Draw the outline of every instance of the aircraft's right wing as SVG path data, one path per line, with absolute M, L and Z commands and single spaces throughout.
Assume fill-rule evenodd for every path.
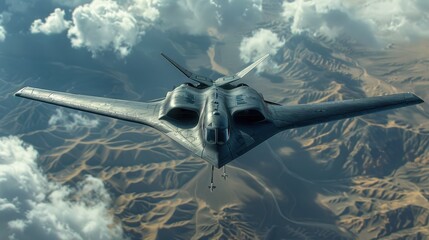
M 14 94 L 16 96 L 70 108 L 83 111 L 97 114 L 114 118 L 147 125 L 159 130 L 165 133 L 169 130 L 158 120 L 158 116 L 160 104 L 159 102 L 153 102 L 147 103 L 114 99 L 108 98 L 90 96 L 53 91 L 29 87 L 25 87 Z
M 421 103 L 425 101 L 414 94 L 410 93 L 400 93 L 391 95 L 372 97 L 350 100 L 328 102 L 312 104 L 303 104 L 288 106 L 282 106 L 270 105 L 269 107 L 272 113 L 274 124 L 282 130 L 310 125 L 336 120 L 348 118 L 375 112 L 398 108 Z

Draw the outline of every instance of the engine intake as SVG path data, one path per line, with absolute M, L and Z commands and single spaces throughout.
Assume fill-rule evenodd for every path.
M 174 124 L 179 124 L 182 126 L 194 126 L 198 123 L 199 119 L 199 115 L 196 111 L 183 108 L 174 108 L 170 110 L 169 110 L 167 114 L 166 115 L 166 120 Z
M 237 111 L 233 114 L 233 118 L 235 122 L 242 124 L 249 124 L 261 122 L 266 120 L 265 116 L 258 110 L 254 109 L 247 109 L 245 110 L 241 110 Z

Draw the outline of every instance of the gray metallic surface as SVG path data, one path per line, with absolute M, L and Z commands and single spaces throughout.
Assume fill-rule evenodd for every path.
M 216 86 L 220 86 L 228 84 L 241 79 L 242 78 L 248 73 L 252 70 L 258 65 L 266 59 L 269 55 L 270 54 L 266 54 L 244 69 L 232 76 L 227 76 L 219 78 L 218 79 L 214 81 L 214 83 Z
M 412 105 L 422 103 L 422 99 L 411 93 L 404 93 L 359 99 L 313 104 L 304 104 L 285 106 L 265 101 L 261 94 L 246 85 L 231 85 L 234 75 L 228 80 L 217 80 L 207 84 L 208 78 L 196 79 L 195 75 L 174 62 L 177 67 L 189 77 L 202 85 L 196 86 L 189 84 L 183 84 L 168 93 L 164 99 L 144 103 L 66 93 L 27 87 L 20 90 L 15 94 L 17 96 L 119 119 L 143 124 L 157 129 L 214 166 L 219 168 L 245 153 L 272 136 L 283 130 L 352 117 L 375 112 Z M 207 139 L 207 130 L 217 129 L 219 134 L 214 142 Z M 242 71 L 244 75 L 257 65 L 253 64 Z M 225 143 L 220 139 L 226 138 Z M 220 135 L 222 130 L 225 136 Z M 265 55 L 259 62 L 266 58 Z

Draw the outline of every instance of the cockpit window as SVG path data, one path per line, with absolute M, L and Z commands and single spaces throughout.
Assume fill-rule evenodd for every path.
M 217 132 L 217 141 L 219 144 L 223 144 L 227 142 L 229 138 L 229 132 L 227 128 L 223 128 L 225 129 L 218 129 Z
M 205 137 L 207 142 L 211 144 L 217 143 L 216 142 L 216 133 L 215 129 L 211 129 L 207 128 L 205 132 Z
M 211 144 L 225 144 L 228 140 L 230 136 L 229 129 L 227 128 L 221 128 L 217 129 L 213 128 L 206 128 L 205 131 L 205 141 Z

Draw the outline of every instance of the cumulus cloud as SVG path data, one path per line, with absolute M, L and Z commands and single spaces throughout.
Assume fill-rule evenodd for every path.
M 252 32 L 251 36 L 243 38 L 240 44 L 239 49 L 240 53 L 240 57 L 245 63 L 249 63 L 254 61 L 266 54 L 271 54 L 269 55 L 274 56 L 285 43 L 285 40 L 280 38 L 277 34 L 268 29 L 261 28 Z M 277 72 L 279 67 L 272 59 L 272 57 L 261 63 L 257 68 L 258 71 L 262 71 Z
M 64 18 L 65 14 L 64 10 L 62 10 L 58 8 L 56 8 L 53 13 L 51 13 L 47 18 L 46 17 L 44 22 L 40 19 L 35 20 L 32 24 L 30 28 L 31 33 L 35 34 L 36 33 L 42 33 L 47 34 L 47 35 L 60 33 L 69 28 L 70 24 L 70 21 L 66 21 Z
M 1 25 L 2 23 L 2 17 L 0 14 L 0 42 L 3 42 L 5 40 L 7 32 L 6 32 L 5 28 Z
M 159 7 L 163 4 L 161 0 L 134 0 L 129 2 L 129 4 L 124 4 L 124 7 L 130 12 L 138 19 L 140 19 L 146 22 L 146 24 L 150 24 L 150 23 L 155 21 L 159 18 L 160 14 Z
M 119 54 L 119 56 L 123 57 L 129 54 L 133 46 L 137 43 L 139 35 L 141 34 L 141 29 L 134 16 L 127 11 L 115 1 L 109 0 L 95 0 L 90 3 L 82 5 L 78 7 L 73 11 L 72 18 L 72 25 L 68 31 L 68 36 L 71 40 L 72 46 L 76 48 L 86 48 L 95 55 L 100 51 L 110 49 Z
M 3 26 L 0 26 L 0 42 L 3 42 L 5 40 L 6 36 L 6 31 Z
M 234 26 L 242 26 L 243 23 L 250 24 L 261 16 L 262 6 L 262 0 L 236 0 L 232 1 L 216 0 L 188 0 L 184 1 L 168 0 L 51 0 L 55 4 L 72 9 L 72 18 L 68 21 L 64 19 L 64 11 L 58 9 L 43 21 L 39 19 L 35 20 L 31 27 L 32 33 L 58 34 L 68 28 L 67 34 L 74 48 L 84 48 L 90 51 L 94 56 L 103 51 L 113 51 L 121 57 L 127 56 L 135 45 L 139 43 L 140 39 L 148 28 L 153 27 L 166 31 L 175 31 L 192 35 L 207 35 L 210 29 L 234 29 Z M 25 4 L 25 0 L 16 0 L 15 8 L 20 9 L 28 8 L 29 4 Z M 34 0 L 28 0 L 34 5 Z
M 429 15 L 428 11 L 429 7 L 427 1 L 423 0 L 401 0 L 379 1 L 368 1 L 361 2 L 332 0 L 297 0 L 283 2 L 283 15 L 286 21 L 290 22 L 292 33 L 298 34 L 304 32 L 317 35 L 320 34 L 335 39 L 339 37 L 347 37 L 361 43 L 370 45 L 385 44 L 391 42 L 398 42 L 411 41 L 429 37 Z
M 101 180 L 93 177 L 88 176 L 74 188 L 64 186 L 48 180 L 37 166 L 36 161 L 38 153 L 31 145 L 26 144 L 17 137 L 11 136 L 0 138 L 0 239 L 121 239 L 123 234 L 121 226 L 114 222 L 113 216 L 108 212 L 112 201 Z
M 71 28 L 67 31 L 73 47 L 78 48 L 86 48 L 95 56 L 97 53 L 108 50 L 112 50 L 117 53 L 121 58 L 127 56 L 131 51 L 133 46 L 137 44 L 147 28 L 156 26 L 162 29 L 181 31 L 184 29 L 192 34 L 206 32 L 208 26 L 213 26 L 212 22 L 216 22 L 213 4 L 207 4 L 207 0 L 174 1 L 176 0 L 124 0 L 120 1 L 104 0 L 95 0 L 90 3 L 79 6 L 73 10 Z
M 80 114 L 74 113 L 64 113 L 64 111 L 60 109 L 56 109 L 56 113 L 50 117 L 49 121 L 49 125 L 57 125 L 61 127 L 64 127 L 68 132 L 73 131 L 80 127 L 90 128 L 94 128 L 98 126 L 99 122 L 97 119 L 91 119 L 87 117 Z

